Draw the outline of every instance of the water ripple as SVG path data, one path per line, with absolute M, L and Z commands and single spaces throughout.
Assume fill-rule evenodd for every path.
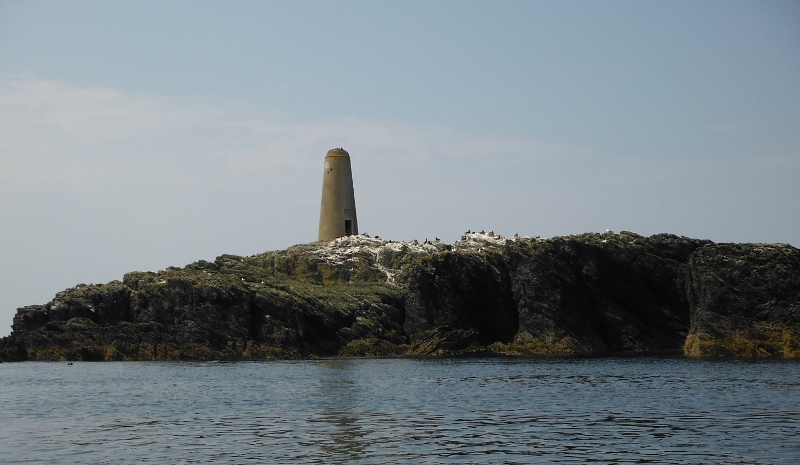
M 240 463 L 555 463 L 790 464 L 800 455 L 800 363 L 699 362 L 680 359 L 586 360 L 502 360 L 333 359 L 316 361 L 215 364 L 211 363 L 30 363 L 0 365 L 0 451 L 3 463 L 150 464 Z

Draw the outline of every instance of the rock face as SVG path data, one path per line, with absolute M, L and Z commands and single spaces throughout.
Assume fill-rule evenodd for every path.
M 120 281 L 97 285 L 80 285 L 57 294 L 50 303 L 19 308 L 11 335 L 0 341 L 0 360 L 106 360 L 253 359 L 325 356 L 460 355 L 483 354 L 528 355 L 593 355 L 615 353 L 685 352 L 689 356 L 759 356 L 800 357 L 800 251 L 788 245 L 720 244 L 670 235 L 641 236 L 628 232 L 536 239 L 469 233 L 452 246 L 440 242 L 404 243 L 357 235 L 248 257 L 224 255 L 211 262 L 202 261 L 157 272 L 131 272 Z
M 800 250 L 787 245 L 777 244 L 720 244 L 704 247 L 691 257 L 687 281 L 687 292 L 691 307 L 691 330 L 685 345 L 685 354 L 693 356 L 730 356 L 753 357 L 759 356 L 800 358 Z

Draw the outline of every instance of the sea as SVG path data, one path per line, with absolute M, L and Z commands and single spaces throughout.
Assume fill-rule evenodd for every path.
M 713 361 L 676 358 L 529 359 L 491 358 L 441 359 L 389 358 L 340 358 L 294 361 L 232 362 L 36 362 L 0 363 L 0 464 L 386 464 L 589 464 L 800 464 L 800 363 L 781 361 Z

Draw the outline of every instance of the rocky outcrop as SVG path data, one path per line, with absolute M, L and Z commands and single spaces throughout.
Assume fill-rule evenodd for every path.
M 42 360 L 134 360 L 287 358 L 337 355 L 341 349 L 350 354 L 400 353 L 408 338 L 403 331 L 405 291 L 390 282 L 397 271 L 416 256 L 444 249 L 444 245 L 422 247 L 356 236 L 326 244 L 299 245 L 286 250 L 247 257 L 224 255 L 212 262 L 200 261 L 181 268 L 171 268 L 157 272 L 134 272 L 126 274 L 122 280 L 106 284 L 80 285 L 57 294 L 50 303 L 20 308 L 14 320 L 12 335 L 0 344 L 0 356 L 7 360 L 29 359 Z M 371 351 L 365 349 L 373 339 L 382 341 Z
M 689 320 L 689 311 L 683 288 L 683 273 L 690 254 L 704 245 L 704 241 L 661 235 L 644 238 L 631 234 L 624 233 L 619 235 L 586 235 L 574 238 L 562 238 L 542 243 L 531 260 L 526 260 L 517 270 L 515 293 L 518 301 L 522 323 L 514 345 L 555 353 L 589 353 L 671 351 L 681 347 L 686 336 Z
M 647 237 L 625 232 L 537 239 L 468 233 L 452 246 L 438 242 L 395 242 L 364 236 L 341 238 L 329 243 L 307 244 L 249 257 L 224 255 L 211 262 L 201 261 L 179 268 L 126 274 L 121 282 L 77 286 L 59 293 L 50 303 L 19 308 L 10 336 L 0 340 L 0 360 L 107 360 L 252 359 L 330 356 L 463 355 L 593 355 L 615 353 L 685 353 L 691 356 L 800 357 L 800 251 L 788 245 L 722 244 L 664 234 Z
M 690 258 L 687 281 L 687 292 L 691 308 L 691 327 L 685 346 L 686 354 L 692 356 L 788 357 L 800 358 L 800 250 L 784 244 L 714 244 L 700 250 Z

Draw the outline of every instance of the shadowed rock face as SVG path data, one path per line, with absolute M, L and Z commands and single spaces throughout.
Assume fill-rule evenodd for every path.
M 669 235 L 641 236 L 626 232 L 537 239 L 507 239 L 491 234 L 467 234 L 452 246 L 440 243 L 398 243 L 359 235 L 247 257 L 224 255 L 211 262 L 202 261 L 157 272 L 131 272 L 120 281 L 97 285 L 79 285 L 58 294 L 50 303 L 19 308 L 11 335 L 0 341 L 0 360 L 95 360 L 254 359 L 344 355 L 356 356 L 505 354 L 512 355 L 583 355 L 622 352 L 646 353 L 667 351 L 696 356 L 800 356 L 800 251 L 788 245 L 720 244 Z
M 683 348 L 689 326 L 689 306 L 685 293 L 684 277 L 687 261 L 693 252 L 709 242 L 664 235 L 646 238 L 630 233 L 601 235 L 593 234 L 547 240 L 508 241 L 502 244 L 487 244 L 478 252 L 466 247 L 433 257 L 411 272 L 404 327 L 414 343 L 415 335 L 435 328 L 474 329 L 470 342 L 477 346 L 490 345 L 492 351 L 508 354 L 595 354 L 618 352 L 677 351 Z
M 486 254 L 449 252 L 427 257 L 422 264 L 409 270 L 408 283 L 408 295 L 404 328 L 406 334 L 412 335 L 412 343 L 421 335 L 429 336 L 428 331 L 435 330 L 442 333 L 443 341 L 454 336 L 459 330 L 467 331 L 460 338 L 469 337 L 469 344 L 464 341 L 458 349 L 471 345 L 488 345 L 494 342 L 511 342 L 518 330 L 519 320 L 516 303 L 513 298 L 511 277 L 505 257 L 499 253 Z M 415 348 L 415 352 L 427 353 L 429 351 Z M 446 343 L 453 347 L 453 340 Z
M 682 275 L 690 253 L 702 246 L 703 242 L 675 237 L 657 236 L 647 239 L 629 234 L 616 236 L 588 236 L 547 241 L 518 267 L 515 272 L 514 289 L 522 324 L 515 340 L 516 345 L 545 345 L 547 351 L 553 353 L 597 353 L 627 351 L 634 352 L 676 350 L 682 347 L 688 329 L 689 309 L 683 290 Z M 670 243 L 671 247 L 664 247 L 664 242 Z
M 800 358 L 800 250 L 781 244 L 720 244 L 705 247 L 692 256 L 689 265 L 687 292 L 691 307 L 691 328 L 685 346 L 686 355 L 694 356 L 780 356 L 790 358 Z

